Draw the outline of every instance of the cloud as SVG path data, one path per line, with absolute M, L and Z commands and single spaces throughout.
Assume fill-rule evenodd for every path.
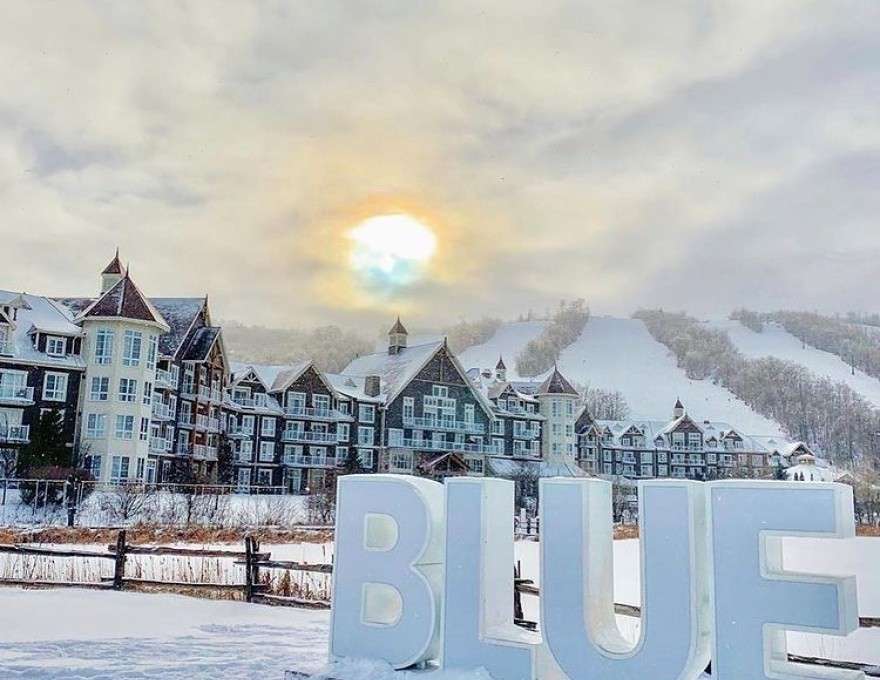
M 867 304 L 863 280 L 880 254 L 876 207 L 863 190 L 877 180 L 873 158 L 880 144 L 878 42 L 880 11 L 876 3 L 745 2 L 589 3 L 556 1 L 513 7 L 508 3 L 325 2 L 177 3 L 35 3 L 7 7 L 0 35 L 0 146 L 0 230 L 6 259 L 0 287 L 72 294 L 93 293 L 100 269 L 118 242 L 142 287 L 152 295 L 210 294 L 216 316 L 268 324 L 297 325 L 330 321 L 373 328 L 376 317 L 402 311 L 417 322 L 520 312 L 552 305 L 561 297 L 585 297 L 598 309 L 625 313 L 644 303 L 722 312 L 755 296 L 794 308 L 833 304 L 840 309 Z M 345 231 L 368 215 L 403 208 L 425 218 L 439 233 L 438 253 L 428 280 L 391 297 L 370 295 L 349 272 Z M 816 270 L 815 275 L 780 273 L 792 261 Z M 823 212 L 813 201 L 798 200 L 799 190 L 822 197 Z

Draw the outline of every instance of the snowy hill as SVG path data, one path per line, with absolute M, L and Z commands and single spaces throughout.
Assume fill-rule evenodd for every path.
M 641 320 L 606 317 L 592 317 L 577 341 L 565 350 L 559 359 L 559 368 L 567 378 L 595 387 L 623 392 L 634 418 L 657 419 L 670 418 L 676 398 L 680 398 L 694 419 L 716 419 L 726 421 L 750 434 L 780 434 L 779 425 L 757 413 L 727 390 L 707 380 L 691 380 L 677 365 L 675 358 L 667 348 L 653 339 Z
M 516 357 L 531 340 L 539 337 L 548 323 L 544 321 L 507 322 L 499 328 L 490 340 L 483 344 L 469 348 L 458 354 L 465 369 L 476 368 L 494 368 L 498 360 L 499 356 L 503 356 L 507 371 L 508 379 L 515 380 L 520 378 L 516 372 Z
M 880 408 L 880 381 L 859 370 L 853 375 L 849 366 L 838 356 L 809 346 L 803 347 L 802 342 L 775 323 L 765 324 L 763 332 L 757 333 L 747 328 L 737 321 L 727 320 L 714 320 L 706 322 L 709 327 L 726 331 L 734 345 L 748 358 L 757 358 L 769 356 L 798 363 L 817 375 L 827 377 L 845 383 L 875 406 Z

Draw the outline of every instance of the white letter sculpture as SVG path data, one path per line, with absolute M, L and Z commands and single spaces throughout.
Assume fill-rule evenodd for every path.
M 710 557 L 714 574 L 713 598 L 714 604 L 713 678 L 720 680 L 759 680 L 765 678 L 792 680 L 807 678 L 863 678 L 862 672 L 819 669 L 788 663 L 784 630 L 792 630 L 843 636 L 858 628 L 855 577 L 836 578 L 787 572 L 783 570 L 781 536 L 811 536 L 845 538 L 855 535 L 852 489 L 842 484 L 765 482 L 740 480 L 709 483 L 709 512 L 712 541 Z
M 498 479 L 457 478 L 446 480 L 446 560 L 444 589 L 445 597 L 443 620 L 443 667 L 469 670 L 484 667 L 495 680 L 531 680 L 534 676 L 533 646 L 539 642 L 538 636 L 528 633 L 513 624 L 513 567 L 514 563 L 513 522 L 514 484 L 509 481 Z
M 541 617 L 544 640 L 563 673 L 572 680 L 612 678 L 616 680 L 644 680 L 648 678 L 683 680 L 697 677 L 709 662 L 709 639 L 705 551 L 704 495 L 698 482 L 665 480 L 640 483 L 642 603 L 641 636 L 634 648 L 624 639 L 616 624 L 613 599 L 612 484 L 599 479 L 541 479 Z
M 343 476 L 338 480 L 337 513 L 330 657 L 356 657 L 380 659 L 399 669 L 437 657 L 439 637 L 439 601 L 442 589 L 443 535 L 443 487 L 439 483 L 410 476 L 368 474 Z

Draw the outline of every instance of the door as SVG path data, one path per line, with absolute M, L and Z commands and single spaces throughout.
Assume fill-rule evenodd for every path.
M 239 468 L 237 478 L 237 491 L 248 491 L 250 487 L 251 476 L 251 472 L 249 468 Z

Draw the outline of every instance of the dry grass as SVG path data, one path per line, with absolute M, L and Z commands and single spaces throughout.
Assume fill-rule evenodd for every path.
M 619 525 L 615 525 L 614 530 L 614 540 L 635 539 L 639 538 L 639 530 L 638 525 L 627 525 L 621 524 Z
M 856 528 L 856 536 L 875 537 L 880 537 L 880 526 L 866 526 L 858 525 Z
M 242 528 L 171 527 L 165 526 L 136 525 L 127 529 L 127 541 L 131 543 L 168 544 L 172 543 L 221 544 L 243 543 L 245 536 L 250 535 L 262 543 L 324 543 L 333 540 L 333 530 L 311 530 L 268 527 L 246 529 Z M 98 529 L 84 528 L 48 527 L 36 529 L 21 529 L 0 527 L 0 543 L 55 543 L 68 544 L 91 543 L 115 543 L 119 528 L 104 528 Z

